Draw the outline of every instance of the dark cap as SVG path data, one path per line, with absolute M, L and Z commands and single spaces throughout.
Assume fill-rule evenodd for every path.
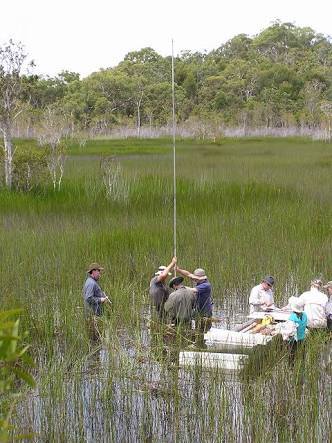
M 272 287 L 274 285 L 275 281 L 273 277 L 271 276 L 266 276 L 263 280 L 263 282 L 265 282 L 270 286 Z
M 176 276 L 178 277 L 174 277 L 170 280 L 169 285 L 172 289 L 174 285 L 178 285 L 182 283 L 184 280 L 185 279 L 181 276 Z

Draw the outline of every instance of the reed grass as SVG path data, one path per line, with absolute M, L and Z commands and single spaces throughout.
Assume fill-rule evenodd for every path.
M 84 148 L 70 145 L 62 191 L 54 193 L 51 187 L 28 194 L 0 191 L 0 215 L 2 308 L 23 308 L 22 328 L 30 331 L 29 341 L 37 364 L 36 373 L 38 388 L 26 396 L 17 409 L 14 428 L 34 431 L 36 441 L 159 441 L 264 442 L 328 441 L 331 424 L 331 379 L 322 356 L 327 352 L 321 340 L 314 337 L 309 343 L 304 362 L 299 359 L 293 367 L 279 348 L 266 349 L 243 377 L 226 375 L 220 370 L 206 371 L 201 368 L 183 369 L 177 365 L 179 350 L 193 346 L 196 337 L 176 335 L 153 324 L 149 314 L 148 283 L 156 267 L 171 261 L 173 237 L 172 153 L 170 140 L 130 140 L 97 140 L 88 142 Z M 330 280 L 332 217 L 330 179 L 332 160 L 330 145 L 305 139 L 224 139 L 211 144 L 179 139 L 177 144 L 178 200 L 178 265 L 191 270 L 199 266 L 205 268 L 214 288 L 215 308 L 222 310 L 229 325 L 236 322 L 238 312 L 246 313 L 249 290 L 267 273 L 276 277 L 276 302 L 281 305 L 307 288 L 312 277 L 319 276 Z M 113 310 L 105 314 L 100 326 L 104 337 L 103 344 L 89 340 L 84 318 L 81 292 L 87 265 L 93 261 L 101 262 L 106 268 L 100 284 L 113 298 Z M 128 202 L 107 200 L 101 177 L 100 160 L 103 155 L 117 155 L 129 186 Z

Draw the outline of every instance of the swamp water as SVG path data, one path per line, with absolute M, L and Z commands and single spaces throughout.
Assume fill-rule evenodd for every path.
M 177 330 L 154 322 L 147 311 L 142 313 L 143 321 L 135 336 L 126 328 L 116 331 L 117 339 L 105 320 L 103 327 L 103 339 L 101 343 L 96 342 L 92 352 L 88 355 L 83 363 L 64 372 L 61 367 L 45 378 L 44 383 L 18 407 L 16 419 L 16 427 L 34 432 L 34 441 L 137 442 L 191 442 L 196 441 L 219 442 L 239 442 L 266 441 L 267 435 L 269 441 L 291 442 L 304 441 L 329 441 L 331 420 L 329 409 L 331 405 L 331 344 L 309 347 L 305 357 L 290 363 L 284 346 L 268 349 L 254 349 L 251 364 L 246 372 L 224 371 L 218 368 L 208 369 L 198 366 L 180 367 L 178 363 L 179 353 L 183 350 L 196 350 L 213 351 L 213 347 L 207 349 L 202 335 L 189 330 Z M 245 316 L 241 314 L 227 318 L 218 311 L 222 321 L 212 326 L 223 328 L 235 326 L 245 320 Z M 303 439 L 297 429 L 300 423 L 305 425 L 301 432 L 307 436 Z

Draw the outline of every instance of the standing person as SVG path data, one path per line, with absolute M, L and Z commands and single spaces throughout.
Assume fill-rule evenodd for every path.
M 83 294 L 86 310 L 87 312 L 96 316 L 101 316 L 103 312 L 103 304 L 109 299 L 102 290 L 98 282 L 100 278 L 101 272 L 105 269 L 97 263 L 91 263 L 87 270 L 88 276 L 83 288 Z
M 250 313 L 263 311 L 268 308 L 272 309 L 275 307 L 274 305 L 273 288 L 275 281 L 272 276 L 267 276 L 262 280 L 260 284 L 252 288 L 249 298 Z
M 307 325 L 308 319 L 306 314 L 304 311 L 303 303 L 301 302 L 300 298 L 296 297 L 290 297 L 290 305 L 291 313 L 288 320 L 294 323 L 296 327 L 296 330 L 293 336 L 288 341 L 290 349 L 290 361 L 294 364 L 294 358 L 299 349 L 299 345 L 300 347 L 304 341 L 305 337 L 305 333 Z
M 184 277 L 178 276 L 171 279 L 169 283 L 170 288 L 174 289 L 165 303 L 164 307 L 165 315 L 171 322 L 177 325 L 182 324 L 190 324 L 193 316 L 193 309 L 195 305 L 196 301 L 196 296 L 197 294 L 195 289 L 186 287 L 183 284 Z
M 327 328 L 330 330 L 332 330 L 332 281 L 330 281 L 323 287 L 328 290 L 327 291 L 330 298 L 329 299 L 328 303 L 326 304 L 325 311 L 327 319 Z
M 322 286 L 322 280 L 316 279 L 311 281 L 310 290 L 303 293 L 299 296 L 300 301 L 304 306 L 304 312 L 306 313 L 308 320 L 308 328 L 326 328 L 327 324 L 326 314 L 325 310 L 328 300 L 327 295 L 321 292 Z
M 172 274 L 170 272 L 176 263 L 176 257 L 173 257 L 172 260 L 168 266 L 159 266 L 158 271 L 156 271 L 154 277 L 151 279 L 150 284 L 149 292 L 151 299 L 153 305 L 160 319 L 162 319 L 164 314 L 164 305 L 169 295 L 169 289 L 165 283 L 167 277 Z
M 212 322 L 211 318 L 212 316 L 212 308 L 213 304 L 212 295 L 212 287 L 207 277 L 204 269 L 200 268 L 195 269 L 193 273 L 190 273 L 189 271 L 176 267 L 176 269 L 180 274 L 193 280 L 196 285 L 194 289 L 197 293 L 196 308 L 196 318 L 198 322 L 198 329 L 203 329 L 205 333 L 211 328 Z

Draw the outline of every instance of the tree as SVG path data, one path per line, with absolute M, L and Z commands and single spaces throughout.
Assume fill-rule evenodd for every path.
M 5 183 L 8 188 L 12 188 L 12 165 L 14 152 L 13 150 L 12 135 L 13 125 L 15 120 L 23 110 L 23 105 L 21 100 L 22 86 L 22 79 L 21 72 L 27 56 L 21 43 L 14 43 L 11 39 L 8 44 L 0 47 L 0 129 L 3 134 L 4 146 Z
M 60 192 L 64 172 L 65 158 L 64 145 L 63 140 L 69 133 L 68 123 L 66 117 L 63 113 L 63 110 L 55 105 L 46 108 L 44 113 L 41 132 L 38 138 L 39 145 L 46 147 L 48 151 L 47 163 L 51 178 L 54 190 L 58 189 Z

